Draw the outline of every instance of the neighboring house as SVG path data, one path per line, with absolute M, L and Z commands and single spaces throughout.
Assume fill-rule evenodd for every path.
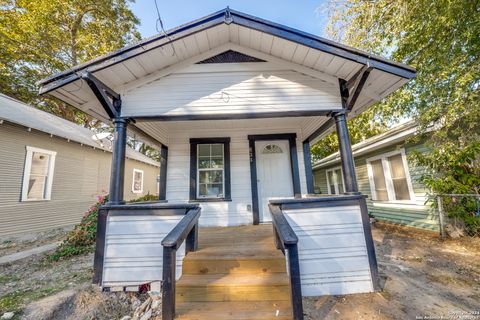
M 350 149 L 342 148 L 342 160 L 346 169 L 348 195 L 311 198 L 306 195 L 313 193 L 313 177 L 310 159 L 310 148 L 332 125 L 336 126 L 340 144 L 350 146 L 346 120 L 359 114 L 409 81 L 416 73 L 413 68 L 297 30 L 227 8 L 174 29 L 51 76 L 40 82 L 40 93 L 52 95 L 102 120 L 113 123 L 116 132 L 113 165 L 118 174 L 113 175 L 110 203 L 102 208 L 98 223 L 94 281 L 105 288 L 122 289 L 162 279 L 162 318 L 174 319 L 176 306 L 185 315 L 227 319 L 238 316 L 232 309 L 258 313 L 250 318 L 276 317 L 274 300 L 279 300 L 282 310 L 291 310 L 294 319 L 303 319 L 302 296 L 370 292 L 379 288 L 377 265 L 365 199 L 358 191 Z M 122 205 L 122 161 L 127 129 L 161 145 L 161 198 L 169 203 Z M 200 226 L 217 226 L 214 230 L 196 227 L 198 217 Z M 215 233 L 210 242 L 202 235 Z M 275 252 L 274 238 L 282 252 Z M 269 262 L 280 257 L 279 264 Z M 283 314 L 281 319 L 293 318 Z M 260 224 L 274 224 L 272 228 Z
M 111 143 L 108 139 L 94 140 L 94 132 L 68 121 L 37 109 L 4 95 L 0 95 L 0 235 L 37 231 L 70 225 L 79 222 L 84 212 L 97 200 L 97 196 L 108 192 L 109 187 L 111 160 Z M 126 200 L 137 198 L 148 193 L 153 194 L 158 193 L 158 185 L 159 163 L 130 148 L 126 148 L 127 155 L 124 187 Z
M 432 230 L 438 230 L 438 214 L 428 205 L 426 195 L 428 191 L 420 180 L 424 169 L 413 164 L 408 157 L 413 151 L 421 152 L 425 149 L 424 142 L 407 142 L 417 131 L 417 125 L 411 121 L 392 128 L 386 132 L 373 137 L 352 146 L 353 153 L 359 190 L 362 194 L 368 195 L 367 203 L 369 213 L 377 219 L 400 224 Z M 344 193 L 344 178 L 342 172 L 339 153 L 335 153 L 316 162 L 313 166 L 316 193 L 336 195 Z

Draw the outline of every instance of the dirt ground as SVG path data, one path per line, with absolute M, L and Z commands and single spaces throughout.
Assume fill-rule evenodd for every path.
M 441 319 L 480 319 L 480 239 L 465 238 L 461 239 L 440 241 L 435 234 L 414 229 L 377 223 L 372 229 L 375 242 L 383 291 L 377 293 L 309 298 L 305 298 L 304 307 L 307 319 Z M 92 254 L 57 262 L 49 262 L 44 254 L 0 266 L 0 316 L 7 311 L 15 312 L 15 319 L 108 319 L 119 319 L 128 314 L 141 302 L 143 296 L 130 293 L 100 293 L 98 289 L 90 285 L 93 261 Z
M 461 239 L 440 241 L 436 235 L 430 232 L 424 232 L 409 228 L 377 223 L 372 230 L 375 243 L 380 276 L 383 291 L 377 293 L 315 298 L 306 298 L 304 304 L 308 319 L 480 319 L 480 239 L 465 238 Z
M 74 226 L 69 226 L 71 227 L 59 228 L 42 232 L 33 233 L 25 234 L 14 236 L 7 236 L 0 238 L 0 256 L 3 256 L 15 253 L 21 251 L 30 249 L 58 241 L 64 239 L 66 235 Z

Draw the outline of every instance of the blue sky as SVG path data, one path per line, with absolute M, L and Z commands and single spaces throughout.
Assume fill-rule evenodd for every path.
M 164 26 L 167 30 L 182 24 L 204 16 L 229 6 L 233 9 L 295 28 L 299 29 L 303 31 L 322 36 L 327 19 L 326 12 L 321 12 L 321 10 L 316 10 L 327 0 L 278 0 L 274 1 L 256 0 L 232 0 L 228 1 L 216 0 L 157 0 Z M 157 17 L 154 0 L 136 0 L 136 3 L 130 5 L 136 16 L 140 19 L 141 23 L 139 30 L 144 38 L 157 34 L 155 25 Z

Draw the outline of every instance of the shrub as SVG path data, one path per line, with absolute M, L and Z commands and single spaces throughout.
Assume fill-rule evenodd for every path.
M 81 221 L 72 231 L 68 233 L 67 237 L 57 249 L 54 253 L 49 256 L 49 260 L 56 261 L 66 258 L 87 253 L 93 251 L 96 239 L 96 232 L 98 216 L 98 208 L 108 202 L 108 195 L 103 196 L 98 196 L 97 202 L 86 211 Z M 133 200 L 129 202 L 142 202 L 158 200 L 158 196 L 154 195 L 148 193 L 148 194 Z
M 159 196 L 148 193 L 145 195 L 130 201 L 131 203 L 142 202 L 154 201 L 158 201 L 158 197 Z

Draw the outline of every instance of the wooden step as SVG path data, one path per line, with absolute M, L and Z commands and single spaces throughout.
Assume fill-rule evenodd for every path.
M 271 249 L 275 249 L 273 239 L 273 231 L 271 227 L 267 229 L 264 228 L 254 229 L 250 232 L 251 226 L 247 227 L 235 227 L 227 233 L 223 228 L 201 228 L 199 231 L 199 249 L 208 247 L 227 246 L 233 247 L 252 246 L 250 245 L 259 246 L 265 246 Z
M 274 246 L 272 226 L 267 224 L 262 226 L 245 226 L 229 228 L 200 228 L 199 233 L 199 245 L 198 250 L 185 256 L 183 263 L 182 276 L 176 284 L 176 309 L 177 319 L 198 320 L 232 320 L 269 319 L 284 320 L 292 318 L 289 281 L 286 271 L 285 256 Z
M 292 319 L 290 302 L 286 301 L 249 301 L 247 302 L 211 302 L 207 303 L 201 302 L 185 302 L 177 304 L 176 319 L 187 320 L 261 320 L 288 320 Z
M 220 246 L 215 246 L 204 248 L 199 248 L 198 251 L 192 252 L 187 255 L 186 259 L 199 259 L 203 260 L 207 259 L 216 260 L 220 259 L 224 260 L 241 259 L 273 259 L 277 258 L 280 259 L 284 259 L 284 256 L 281 251 L 271 248 L 258 245 L 258 246 L 250 245 L 252 246 L 240 246 L 236 247 Z
M 176 286 L 176 298 L 178 302 L 225 301 L 272 301 L 276 300 L 283 301 L 290 301 L 289 279 L 286 273 L 268 273 L 266 274 L 222 274 L 182 275 Z
M 228 258 L 224 256 L 219 259 L 211 259 L 210 257 L 198 256 L 194 259 L 188 259 L 184 260 L 182 274 L 247 274 L 270 273 L 284 273 L 286 269 L 285 261 L 284 257 L 269 258 L 265 257 L 258 258 L 230 257 Z

